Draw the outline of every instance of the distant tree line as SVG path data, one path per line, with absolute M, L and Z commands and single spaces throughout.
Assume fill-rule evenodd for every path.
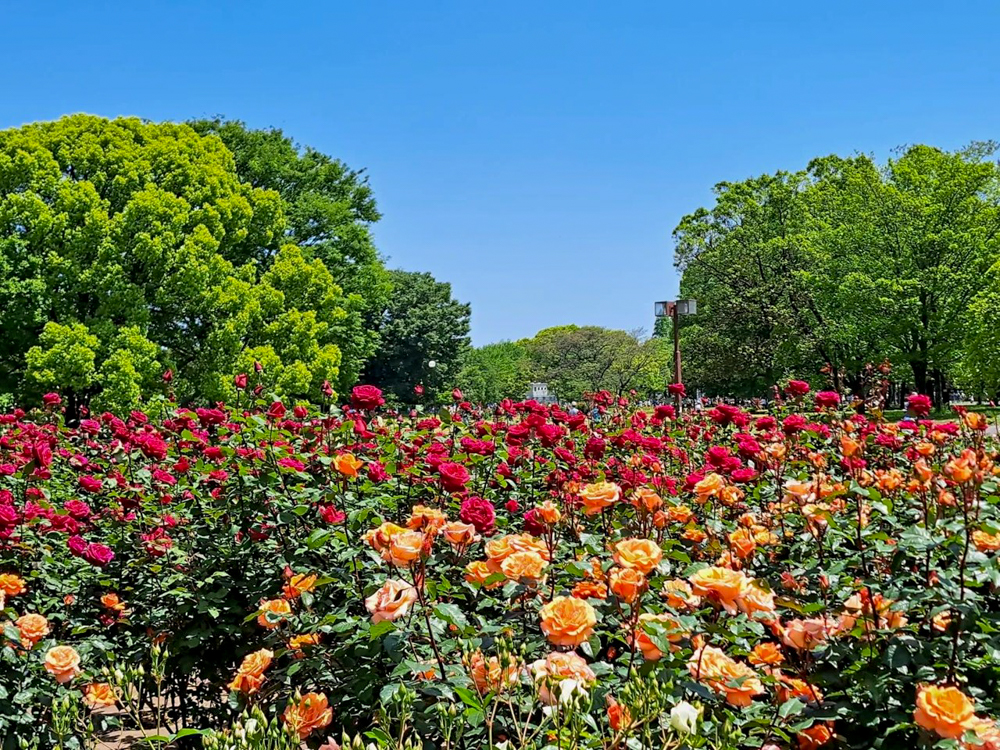
M 466 396 L 485 403 L 497 402 L 505 398 L 524 399 L 530 382 L 545 382 L 560 401 L 581 400 L 585 394 L 605 390 L 617 396 L 634 394 L 645 397 L 664 393 L 672 372 L 672 344 L 660 337 L 645 338 L 639 330 L 631 332 L 591 326 L 568 325 L 544 329 L 529 339 L 490 344 L 470 351 L 466 358 L 458 381 Z

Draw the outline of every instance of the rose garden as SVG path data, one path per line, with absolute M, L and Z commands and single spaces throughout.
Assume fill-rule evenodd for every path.
M 674 235 L 681 291 L 699 303 L 690 319 L 659 320 L 653 335 L 576 324 L 545 329 L 529 339 L 471 347 L 468 307 L 431 274 L 387 270 L 369 229 L 380 217 L 364 175 L 277 132 L 217 119 L 178 124 L 78 115 L 0 133 L 0 750 L 200 748 L 207 750 L 580 750 L 898 748 L 1000 749 L 1000 448 L 990 396 L 1000 392 L 999 172 L 985 143 L 953 154 L 918 145 L 882 166 L 864 157 L 816 159 L 806 170 L 717 185 L 715 206 L 684 216 Z M 674 370 L 673 342 L 685 349 L 686 383 Z M 558 394 L 545 404 L 526 396 L 530 384 Z

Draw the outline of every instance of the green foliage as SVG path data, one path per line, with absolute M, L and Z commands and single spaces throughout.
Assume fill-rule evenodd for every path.
M 86 326 L 78 323 L 66 326 L 51 322 L 45 324 L 39 339 L 40 345 L 30 348 L 26 355 L 28 377 L 33 383 L 45 391 L 59 388 L 84 393 L 94 384 L 96 376 L 95 357 L 99 342 L 98 338 L 90 333 Z
M 438 281 L 430 274 L 394 270 L 390 272 L 393 294 L 378 317 L 376 324 L 382 343 L 374 357 L 366 363 L 363 378 L 364 382 L 376 385 L 405 403 L 413 402 L 415 385 L 423 385 L 427 398 L 435 398 L 454 383 L 469 345 L 469 329 L 470 307 L 453 299 L 450 284 Z
M 939 383 L 963 359 L 963 332 L 970 323 L 970 308 L 982 290 L 984 275 L 999 258 L 1000 202 L 998 167 L 987 159 L 997 146 L 988 142 L 950 153 L 926 146 L 914 146 L 880 166 L 867 157 L 815 159 L 803 172 L 784 172 L 716 186 L 716 205 L 684 217 L 675 231 L 675 260 L 682 272 L 681 293 L 699 299 L 699 314 L 683 332 L 688 369 L 698 384 L 711 390 L 756 391 L 788 375 L 816 376 L 818 363 L 828 363 L 834 387 L 861 393 L 864 365 L 887 360 L 909 368 L 917 391 L 928 393 L 933 379 Z
M 486 403 L 496 403 L 506 398 L 517 400 L 523 399 L 531 378 L 531 363 L 524 345 L 516 342 L 502 341 L 470 350 L 466 356 L 461 370 L 458 375 L 458 383 L 465 396 L 473 402 Z
M 269 362 L 267 385 L 291 396 L 318 397 L 324 380 L 342 384 L 355 375 L 376 341 L 366 330 L 370 304 L 381 303 L 388 287 L 366 225 L 378 218 L 369 190 L 358 174 L 313 150 L 300 155 L 277 131 L 254 133 L 237 124 L 217 124 L 221 135 L 245 134 L 246 145 L 236 141 L 244 174 L 221 139 L 201 135 L 188 125 L 77 115 L 0 132 L 0 325 L 0 389 L 13 391 L 23 401 L 46 389 L 71 389 L 83 402 L 95 397 L 109 408 L 126 409 L 156 392 L 162 367 L 174 370 L 173 388 L 181 399 L 217 399 L 232 395 L 232 377 L 253 365 L 250 352 Z M 270 159 L 254 158 L 254 149 L 278 155 Z
M 218 136 L 233 154 L 238 176 L 245 182 L 259 188 L 276 191 L 282 199 L 286 218 L 283 240 L 297 244 L 325 265 L 345 296 L 341 304 L 345 314 L 338 327 L 338 343 L 343 356 L 337 383 L 343 391 L 356 381 L 363 362 L 376 351 L 379 340 L 374 321 L 387 303 L 391 289 L 391 281 L 372 240 L 370 226 L 381 218 L 363 170 L 352 170 L 340 161 L 309 147 L 302 148 L 278 129 L 250 129 L 241 121 L 217 119 L 192 121 L 191 126 L 199 133 Z M 265 266 L 271 257 L 265 252 L 259 259 Z M 277 243 L 266 250 L 277 250 Z

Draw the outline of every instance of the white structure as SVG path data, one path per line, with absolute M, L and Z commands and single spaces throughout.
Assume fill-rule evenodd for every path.
M 542 403 L 555 403 L 557 400 L 555 394 L 550 394 L 547 383 L 538 382 L 529 383 L 529 389 L 525 399 L 532 399 Z

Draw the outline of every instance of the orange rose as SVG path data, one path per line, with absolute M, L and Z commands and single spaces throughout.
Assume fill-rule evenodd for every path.
M 655 492 L 647 488 L 639 488 L 633 494 L 629 503 L 638 509 L 642 509 L 650 513 L 654 512 L 660 508 L 663 504 L 662 498 Z
M 61 684 L 67 683 L 81 673 L 80 664 L 80 657 L 76 650 L 69 646 L 55 646 L 44 655 L 44 666 L 47 671 L 54 676 L 57 682 Z
M 823 694 L 818 688 L 803 680 L 796 678 L 789 677 L 779 673 L 778 696 L 780 702 L 784 702 L 796 697 L 807 703 L 819 703 L 823 698 Z
M 501 693 L 505 688 L 517 683 L 521 670 L 517 665 L 512 662 L 504 669 L 501 660 L 496 656 L 484 657 L 481 650 L 477 650 L 463 661 L 477 689 L 480 694 L 492 693 Z
M 648 539 L 625 539 L 615 544 L 613 558 L 619 565 L 625 568 L 633 568 L 646 575 L 650 574 L 658 565 L 662 558 L 662 550 L 655 541 Z
M 682 579 L 675 579 L 665 582 L 662 593 L 666 599 L 668 605 L 678 610 L 695 609 L 700 603 L 700 598 L 694 594 L 690 584 Z
M 712 601 L 720 604 L 731 614 L 737 614 L 737 600 L 748 584 L 748 579 L 743 573 L 726 568 L 714 566 L 704 568 L 691 575 L 689 581 L 695 594 L 708 598 Z
M 508 579 L 524 583 L 536 583 L 541 580 L 548 563 L 536 552 L 532 551 L 514 552 L 501 562 L 501 570 Z
M 503 581 L 499 580 L 489 584 L 486 583 L 490 576 L 496 573 L 487 562 L 481 561 L 472 561 L 465 567 L 464 578 L 467 582 L 487 587 L 488 591 L 502 585 Z
M 387 549 L 391 538 L 397 534 L 406 531 L 404 528 L 390 522 L 385 522 L 376 529 L 370 531 L 365 535 L 364 539 L 367 544 L 380 553 Z
M 446 523 L 442 528 L 442 534 L 444 538 L 452 547 L 457 553 L 461 553 L 472 544 L 478 542 L 481 538 L 477 533 L 474 525 L 457 521 Z
M 535 661 L 531 666 L 532 677 L 538 687 L 540 700 L 549 706 L 557 703 L 560 695 L 568 695 L 575 689 L 585 689 L 596 682 L 596 676 L 584 659 L 574 652 L 552 652 L 546 658 Z
M 124 611 L 126 605 L 122 602 L 117 594 L 113 592 L 110 592 L 101 596 L 100 601 L 105 608 L 118 612 Z
M 846 435 L 842 435 L 840 439 L 841 451 L 845 457 L 851 457 L 857 454 L 863 445 L 860 442 Z
M 713 472 L 706 476 L 694 486 L 694 492 L 698 496 L 699 502 L 705 502 L 710 497 L 718 496 L 726 486 L 726 482 L 722 476 Z
M 245 656 L 234 679 L 229 685 L 230 690 L 241 692 L 245 694 L 250 695 L 258 691 L 264 680 L 263 674 L 273 661 L 273 651 L 262 649 Z
M 622 706 L 611 695 L 606 696 L 607 712 L 609 723 L 613 731 L 618 732 L 630 726 L 632 722 L 632 718 L 631 714 L 627 708 Z
M 603 600 L 607 598 L 608 588 L 603 582 L 588 580 L 578 581 L 572 589 L 571 594 L 573 597 L 582 599 L 595 598 Z
M 745 528 L 741 528 L 729 534 L 729 543 L 732 550 L 739 558 L 744 560 L 752 556 L 757 546 L 755 538 L 751 531 Z
M 0 592 L 8 596 L 15 596 L 23 593 L 26 589 L 25 583 L 23 579 L 17 575 L 13 574 L 0 574 Z
M 441 511 L 437 509 L 418 504 L 413 507 L 407 525 L 412 530 L 421 530 L 427 528 L 440 529 L 447 521 L 447 516 Z
M 304 740 L 315 730 L 327 727 L 332 722 L 332 710 L 329 706 L 327 698 L 324 693 L 307 693 L 295 702 L 290 702 L 283 713 L 283 721 L 287 728 L 298 735 L 299 739 Z
M 618 485 L 608 482 L 600 482 L 586 485 L 580 492 L 579 496 L 582 501 L 584 514 L 589 516 L 598 514 L 618 501 L 621 496 L 621 490 Z
M 283 593 L 286 599 L 294 599 L 299 597 L 302 593 L 311 592 L 315 587 L 317 579 L 317 575 L 313 574 L 296 574 L 290 578 L 283 588 Z
M 681 535 L 681 538 L 694 543 L 699 544 L 704 541 L 707 537 L 706 533 L 702 530 L 695 527 L 686 529 Z
M 18 618 L 15 623 L 19 632 L 21 644 L 29 649 L 31 648 L 50 633 L 49 623 L 45 617 L 39 614 L 30 613 L 32 614 L 26 614 Z
M 106 683 L 92 683 L 85 688 L 84 695 L 84 699 L 87 704 L 93 708 L 114 706 L 117 702 L 117 695 L 113 687 Z
M 275 629 L 284 621 L 291 612 L 291 608 L 288 602 L 283 599 L 275 599 L 273 600 L 261 600 L 259 607 L 260 614 L 257 619 L 259 625 L 267 629 Z
M 632 568 L 616 568 L 609 574 L 609 587 L 618 599 L 630 604 L 634 602 L 647 588 L 646 577 L 639 570 Z
M 832 728 L 832 722 L 820 722 L 797 734 L 798 741 L 800 750 L 816 750 L 830 742 L 833 738 Z
M 542 631 L 551 643 L 558 646 L 576 647 L 589 639 L 596 624 L 596 612 L 588 602 L 573 597 L 559 596 L 541 608 L 540 613 Z
M 502 562 L 511 555 L 517 552 L 531 551 L 536 553 L 546 561 L 550 560 L 548 548 L 544 541 L 529 534 L 520 534 L 516 535 L 508 535 L 491 539 L 485 544 L 485 550 L 490 568 L 493 572 L 501 572 Z
M 764 642 L 756 645 L 748 656 L 748 661 L 752 664 L 758 666 L 766 665 L 773 666 L 777 666 L 784 662 L 784 658 L 779 648 L 776 644 L 769 642 Z
M 424 533 L 413 531 L 402 531 L 392 535 L 389 539 L 388 547 L 382 551 L 382 558 L 398 567 L 407 567 L 419 561 L 423 550 L 426 539 Z
M 373 625 L 382 621 L 394 621 L 408 614 L 413 604 L 417 599 L 417 593 L 415 588 L 407 582 L 396 579 L 389 579 L 374 593 L 365 599 L 365 605 L 371 616 Z
M 642 613 L 639 617 L 638 623 L 630 640 L 631 647 L 640 649 L 646 661 L 656 661 L 663 657 L 663 653 L 657 645 L 653 643 L 645 626 L 648 623 L 658 623 L 664 627 L 666 631 L 665 638 L 672 643 L 676 643 L 682 640 L 687 634 L 680 622 L 672 615 L 668 613 L 657 614 L 647 613 Z
M 752 581 L 748 581 L 737 600 L 737 607 L 747 615 L 752 617 L 759 613 L 767 615 L 774 613 L 775 609 L 774 597 L 773 593 L 764 589 Z
M 686 524 L 693 516 L 693 512 L 690 507 L 683 505 L 679 505 L 677 506 L 673 506 L 667 509 L 666 513 L 669 520 L 677 523 Z
M 918 725 L 947 739 L 960 739 L 967 730 L 974 729 L 978 721 L 971 700 L 958 689 L 951 686 L 944 687 L 931 685 L 921 685 L 918 689 L 914 714 L 914 720 Z
M 295 653 L 296 657 L 304 656 L 303 651 L 305 647 L 315 645 L 319 643 L 322 636 L 318 633 L 312 633 L 310 634 L 304 634 L 296 635 L 289 639 L 288 646 L 289 650 Z
M 552 501 L 548 500 L 536 507 L 536 514 L 543 522 L 549 526 L 553 526 L 561 520 L 562 515 L 559 509 L 554 505 Z
M 364 464 L 351 453 L 344 453 L 336 456 L 333 461 L 334 468 L 341 474 L 346 477 L 351 478 L 357 477 L 358 471 Z
M 718 694 L 724 696 L 727 702 L 734 706 L 745 707 L 751 704 L 754 696 L 765 692 L 762 684 L 753 670 L 749 667 L 732 659 L 719 649 L 711 646 L 703 646 L 694 653 L 688 663 L 689 671 L 696 681 L 705 684 Z
M 1000 533 L 996 534 L 989 534 L 981 530 L 975 530 L 972 534 L 972 539 L 973 543 L 980 552 L 994 552 L 1000 549 Z
M 786 622 L 782 628 L 782 641 L 789 646 L 801 650 L 811 650 L 827 640 L 831 629 L 828 623 L 822 618 L 812 618 L 808 619 L 797 619 Z

